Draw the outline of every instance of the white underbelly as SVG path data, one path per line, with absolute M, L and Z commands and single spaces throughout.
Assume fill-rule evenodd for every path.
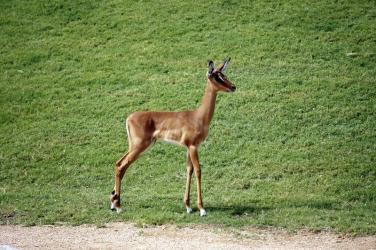
M 154 137 L 155 138 L 163 141 L 169 143 L 181 146 L 184 146 L 184 142 L 183 138 L 184 138 L 181 130 L 174 130 L 164 131 L 156 130 L 153 135 Z
M 164 138 L 162 139 L 161 140 L 167 143 L 176 145 L 180 146 L 184 146 L 182 142 L 174 140 Z

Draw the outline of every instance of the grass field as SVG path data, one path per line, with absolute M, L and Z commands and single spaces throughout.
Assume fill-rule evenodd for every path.
M 74 1 L 67 1 L 0 1 L 0 109 L 0 223 L 24 224 L 28 225 L 66 223 L 71 224 L 94 223 L 100 225 L 113 221 L 124 221 L 145 224 L 175 223 L 180 225 L 201 223 L 231 226 L 272 226 L 294 230 L 303 228 L 357 234 L 376 234 L 376 10 L 374 1 L 238 1 Z M 201 146 L 200 155 L 203 172 L 203 197 L 208 216 L 200 219 L 197 212 L 187 216 L 183 203 L 185 183 L 185 149 L 166 144 L 157 144 L 131 167 L 124 178 L 122 200 L 124 212 L 118 215 L 109 210 L 109 196 L 114 184 L 113 165 L 127 149 L 124 120 L 131 112 L 145 110 L 164 110 L 177 111 L 196 108 L 199 104 L 205 87 L 207 62 L 210 58 L 218 63 L 228 56 L 233 57 L 227 75 L 238 87 L 236 94 L 219 94 L 208 140 Z M 195 187 L 190 198 L 196 200 Z

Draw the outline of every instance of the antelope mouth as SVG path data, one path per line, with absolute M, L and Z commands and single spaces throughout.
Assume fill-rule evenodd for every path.
M 229 88 L 229 92 L 235 92 L 236 90 L 236 86 L 232 86 Z

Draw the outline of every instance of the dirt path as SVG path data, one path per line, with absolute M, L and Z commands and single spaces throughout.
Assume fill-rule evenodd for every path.
M 198 226 L 179 228 L 170 225 L 144 228 L 139 228 L 129 224 L 121 223 L 108 224 L 104 229 L 86 225 L 74 227 L 64 226 L 42 226 L 26 227 L 10 225 L 0 226 L 0 249 L 79 249 L 155 249 L 267 249 L 368 249 L 376 249 L 376 236 L 360 237 L 353 238 L 343 237 L 329 233 L 315 233 L 302 231 L 296 234 L 290 234 L 286 232 L 278 230 L 272 230 L 250 229 L 239 231 L 229 231 L 214 227 L 204 226 Z

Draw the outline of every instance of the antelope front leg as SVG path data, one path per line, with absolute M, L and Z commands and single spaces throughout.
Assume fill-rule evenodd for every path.
M 202 197 L 201 180 L 201 171 L 199 163 L 198 155 L 198 151 L 196 146 L 190 146 L 189 149 L 189 153 L 190 157 L 195 173 L 197 180 L 197 191 L 198 199 L 197 201 L 198 207 L 200 211 L 200 216 L 206 216 L 207 213 L 203 207 Z
M 187 153 L 187 173 L 186 188 L 184 197 L 184 201 L 186 208 L 188 214 L 192 212 L 192 208 L 190 206 L 190 197 L 191 179 L 193 171 L 193 165 L 190 157 L 189 150 Z

